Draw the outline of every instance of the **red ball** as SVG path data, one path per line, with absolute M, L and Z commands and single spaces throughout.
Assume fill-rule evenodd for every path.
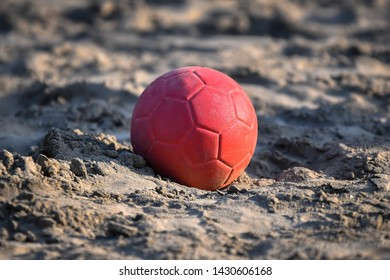
M 258 130 L 257 125 L 257 118 L 252 103 L 241 87 L 232 79 L 223 73 L 209 68 L 195 66 L 175 69 L 159 77 L 148 86 L 141 95 L 134 109 L 131 124 L 131 142 L 133 146 L 134 152 L 144 157 L 147 162 L 156 172 L 177 182 L 189 186 L 207 190 L 215 190 L 228 185 L 240 175 L 248 165 L 256 147 Z

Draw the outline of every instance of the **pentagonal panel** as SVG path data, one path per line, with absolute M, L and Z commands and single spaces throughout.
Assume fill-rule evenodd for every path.
M 218 160 L 214 160 L 205 164 L 199 164 L 201 165 L 191 167 L 191 172 L 187 176 L 184 181 L 185 184 L 191 186 L 196 187 L 201 189 L 214 190 L 220 188 L 228 178 L 230 174 L 232 169 L 228 166 Z
M 193 124 L 190 110 L 188 105 L 186 101 L 182 101 L 169 99 L 164 99 L 154 112 L 151 118 L 151 123 L 154 135 L 156 139 L 169 144 L 176 144 L 193 128 Z
M 244 159 L 246 155 L 250 153 L 251 148 L 252 136 L 252 132 L 250 128 L 245 124 L 238 120 L 233 124 L 226 130 L 220 135 L 220 144 L 219 159 L 230 166 L 234 167 L 238 163 Z
M 253 119 L 256 115 L 252 104 L 247 95 L 241 90 L 236 90 L 238 91 L 231 92 L 231 94 L 232 102 L 235 107 L 237 118 L 241 120 L 247 124 L 249 126 L 253 125 L 252 124 Z
M 227 93 L 233 90 L 238 89 L 240 88 L 238 84 L 231 78 L 223 73 L 213 69 L 207 68 L 201 68 L 194 71 L 195 74 L 198 75 L 205 84 L 216 88 L 226 93 Z
M 168 97 L 170 97 L 184 100 L 188 100 L 200 90 L 205 85 L 196 75 L 191 72 L 188 72 L 183 74 L 173 76 L 167 80 L 166 88 L 165 90 Z
M 209 129 L 215 132 L 219 132 L 224 129 L 234 121 L 234 110 L 233 106 L 230 101 L 229 95 L 222 92 L 213 88 L 205 87 L 190 100 L 190 107 L 191 107 L 196 125 L 203 128 Z
M 138 119 L 133 119 L 131 129 L 131 142 L 135 153 L 139 154 L 142 156 L 146 156 L 147 153 L 150 147 L 153 143 L 154 141 L 154 137 L 152 131 L 152 129 L 149 122 L 149 119 L 145 118 L 136 118 Z
M 183 153 L 189 161 L 194 165 L 208 162 L 214 159 L 217 159 L 218 153 L 218 147 L 219 135 L 211 131 L 200 128 L 196 128 L 192 131 L 185 137 L 180 145 Z
M 202 67 L 198 66 L 189 66 L 187 67 L 183 67 L 175 69 L 172 70 L 159 77 L 159 78 L 163 79 L 167 79 L 174 76 L 182 74 L 182 73 L 191 72 Z
M 160 80 L 156 80 L 148 86 L 140 96 L 137 102 L 133 112 L 133 117 L 147 117 L 151 115 L 151 114 L 161 102 L 163 98 L 164 94 L 164 89 L 165 81 Z
M 188 167 L 185 163 L 183 155 L 182 155 L 178 146 L 171 145 L 157 141 L 152 145 L 146 157 L 146 160 L 150 166 L 151 165 L 156 172 L 163 176 L 165 176 L 177 182 L 181 182 L 185 178 L 188 171 Z
M 244 159 L 235 166 L 229 177 L 225 183 L 224 186 L 226 186 L 233 182 L 236 179 L 243 173 L 245 169 L 248 165 L 250 161 L 251 157 L 249 154 L 245 156 Z

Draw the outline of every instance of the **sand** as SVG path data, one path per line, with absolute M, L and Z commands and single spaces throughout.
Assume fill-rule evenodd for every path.
M 0 258 L 5 259 L 390 259 L 390 1 L 313 1 L 305 0 L 199 1 L 193 0 L 95 1 L 1 0 L 0 12 Z M 256 151 L 245 173 L 228 188 L 212 192 L 183 186 L 155 173 L 140 156 L 133 154 L 130 142 L 130 120 L 135 103 L 145 87 L 157 77 L 172 69 L 190 65 L 202 65 L 222 71 L 240 83 L 253 102 L 259 122 L 259 136 Z

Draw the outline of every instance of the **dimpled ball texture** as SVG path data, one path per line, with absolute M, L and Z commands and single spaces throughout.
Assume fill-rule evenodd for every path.
M 257 125 L 257 118 L 252 103 L 244 91 L 233 79 L 218 71 L 204 67 L 194 66 L 175 69 L 159 77 L 148 86 L 140 96 L 134 109 L 131 124 L 131 142 L 135 153 L 140 154 L 157 173 L 181 184 L 206 190 L 214 190 L 227 186 L 240 175 L 248 165 L 256 147 L 258 130 Z

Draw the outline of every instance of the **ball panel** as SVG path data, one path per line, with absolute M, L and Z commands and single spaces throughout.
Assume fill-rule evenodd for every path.
M 159 174 L 167 177 L 177 182 L 182 182 L 186 176 L 188 171 L 188 164 L 183 163 L 183 157 L 178 146 L 168 144 L 157 141 L 155 141 L 148 153 L 145 159 L 150 166 Z
M 233 103 L 235 107 L 235 111 L 238 119 L 239 119 L 245 123 L 249 126 L 251 126 L 255 113 L 253 106 L 249 98 L 246 94 L 246 93 L 241 90 L 237 90 L 230 93 Z
M 151 115 L 156 108 L 161 102 L 163 98 L 164 94 L 165 81 L 157 79 L 157 80 L 150 84 L 143 92 L 140 96 L 137 102 L 133 112 L 133 116 L 137 118 L 138 117 L 147 117 Z
M 252 132 L 250 128 L 246 124 L 239 120 L 237 120 L 226 130 L 220 135 L 220 140 L 219 159 L 230 166 L 234 166 L 238 163 L 250 152 L 252 137 Z
M 230 175 L 226 181 L 223 185 L 223 186 L 227 186 L 228 185 L 238 178 L 244 171 L 248 165 L 250 161 L 251 157 L 251 155 L 247 154 L 242 161 L 237 164 L 233 169 L 233 170 Z
M 177 75 L 179 75 L 183 73 L 189 72 L 193 72 L 193 71 L 201 68 L 203 67 L 197 66 L 186 66 L 188 67 L 183 67 L 175 69 L 172 70 L 166 73 L 159 77 L 159 78 L 163 79 L 167 79 Z
M 197 126 L 211 130 L 218 133 L 223 130 L 234 121 L 234 110 L 228 95 L 216 89 L 208 87 L 206 87 L 203 89 L 190 100 L 190 107 L 192 111 L 194 119 L 197 125 Z
M 219 135 L 211 131 L 200 128 L 196 128 L 188 134 L 182 142 L 181 146 L 182 154 L 194 165 L 199 164 L 213 160 L 217 159 L 218 153 L 218 147 Z
M 188 185 L 202 189 L 209 190 L 215 190 L 221 187 L 225 182 L 229 176 L 232 170 L 231 168 L 218 160 L 215 160 L 210 162 L 191 167 L 191 171 L 183 182 Z
M 251 145 L 250 154 L 252 157 L 254 153 L 257 145 L 258 131 L 258 124 L 257 117 L 258 116 L 254 115 L 252 122 L 251 128 L 252 134 Z
M 190 72 L 179 75 L 176 75 L 167 80 L 166 88 L 165 90 L 168 97 L 170 97 L 184 100 L 188 100 L 194 95 L 201 89 L 205 86 L 203 82 L 195 75 L 191 72 Z
M 235 81 L 231 78 L 223 73 L 216 70 L 204 67 L 196 70 L 195 69 L 194 73 L 199 76 L 202 81 L 208 86 L 217 88 L 222 91 L 227 93 L 231 91 L 236 89 L 240 89 L 240 87 L 236 81 Z
M 131 128 L 131 142 L 135 153 L 139 154 L 142 156 L 146 156 L 147 153 L 149 149 L 155 140 L 155 139 L 150 126 L 149 119 L 145 118 L 140 118 L 136 119 L 133 119 L 132 125 Z
M 153 132 L 156 139 L 160 141 L 164 142 L 168 144 L 178 144 L 181 140 L 192 128 L 194 126 L 193 123 L 190 110 L 187 101 L 181 101 L 165 98 L 158 107 L 155 111 L 151 117 L 151 123 Z

